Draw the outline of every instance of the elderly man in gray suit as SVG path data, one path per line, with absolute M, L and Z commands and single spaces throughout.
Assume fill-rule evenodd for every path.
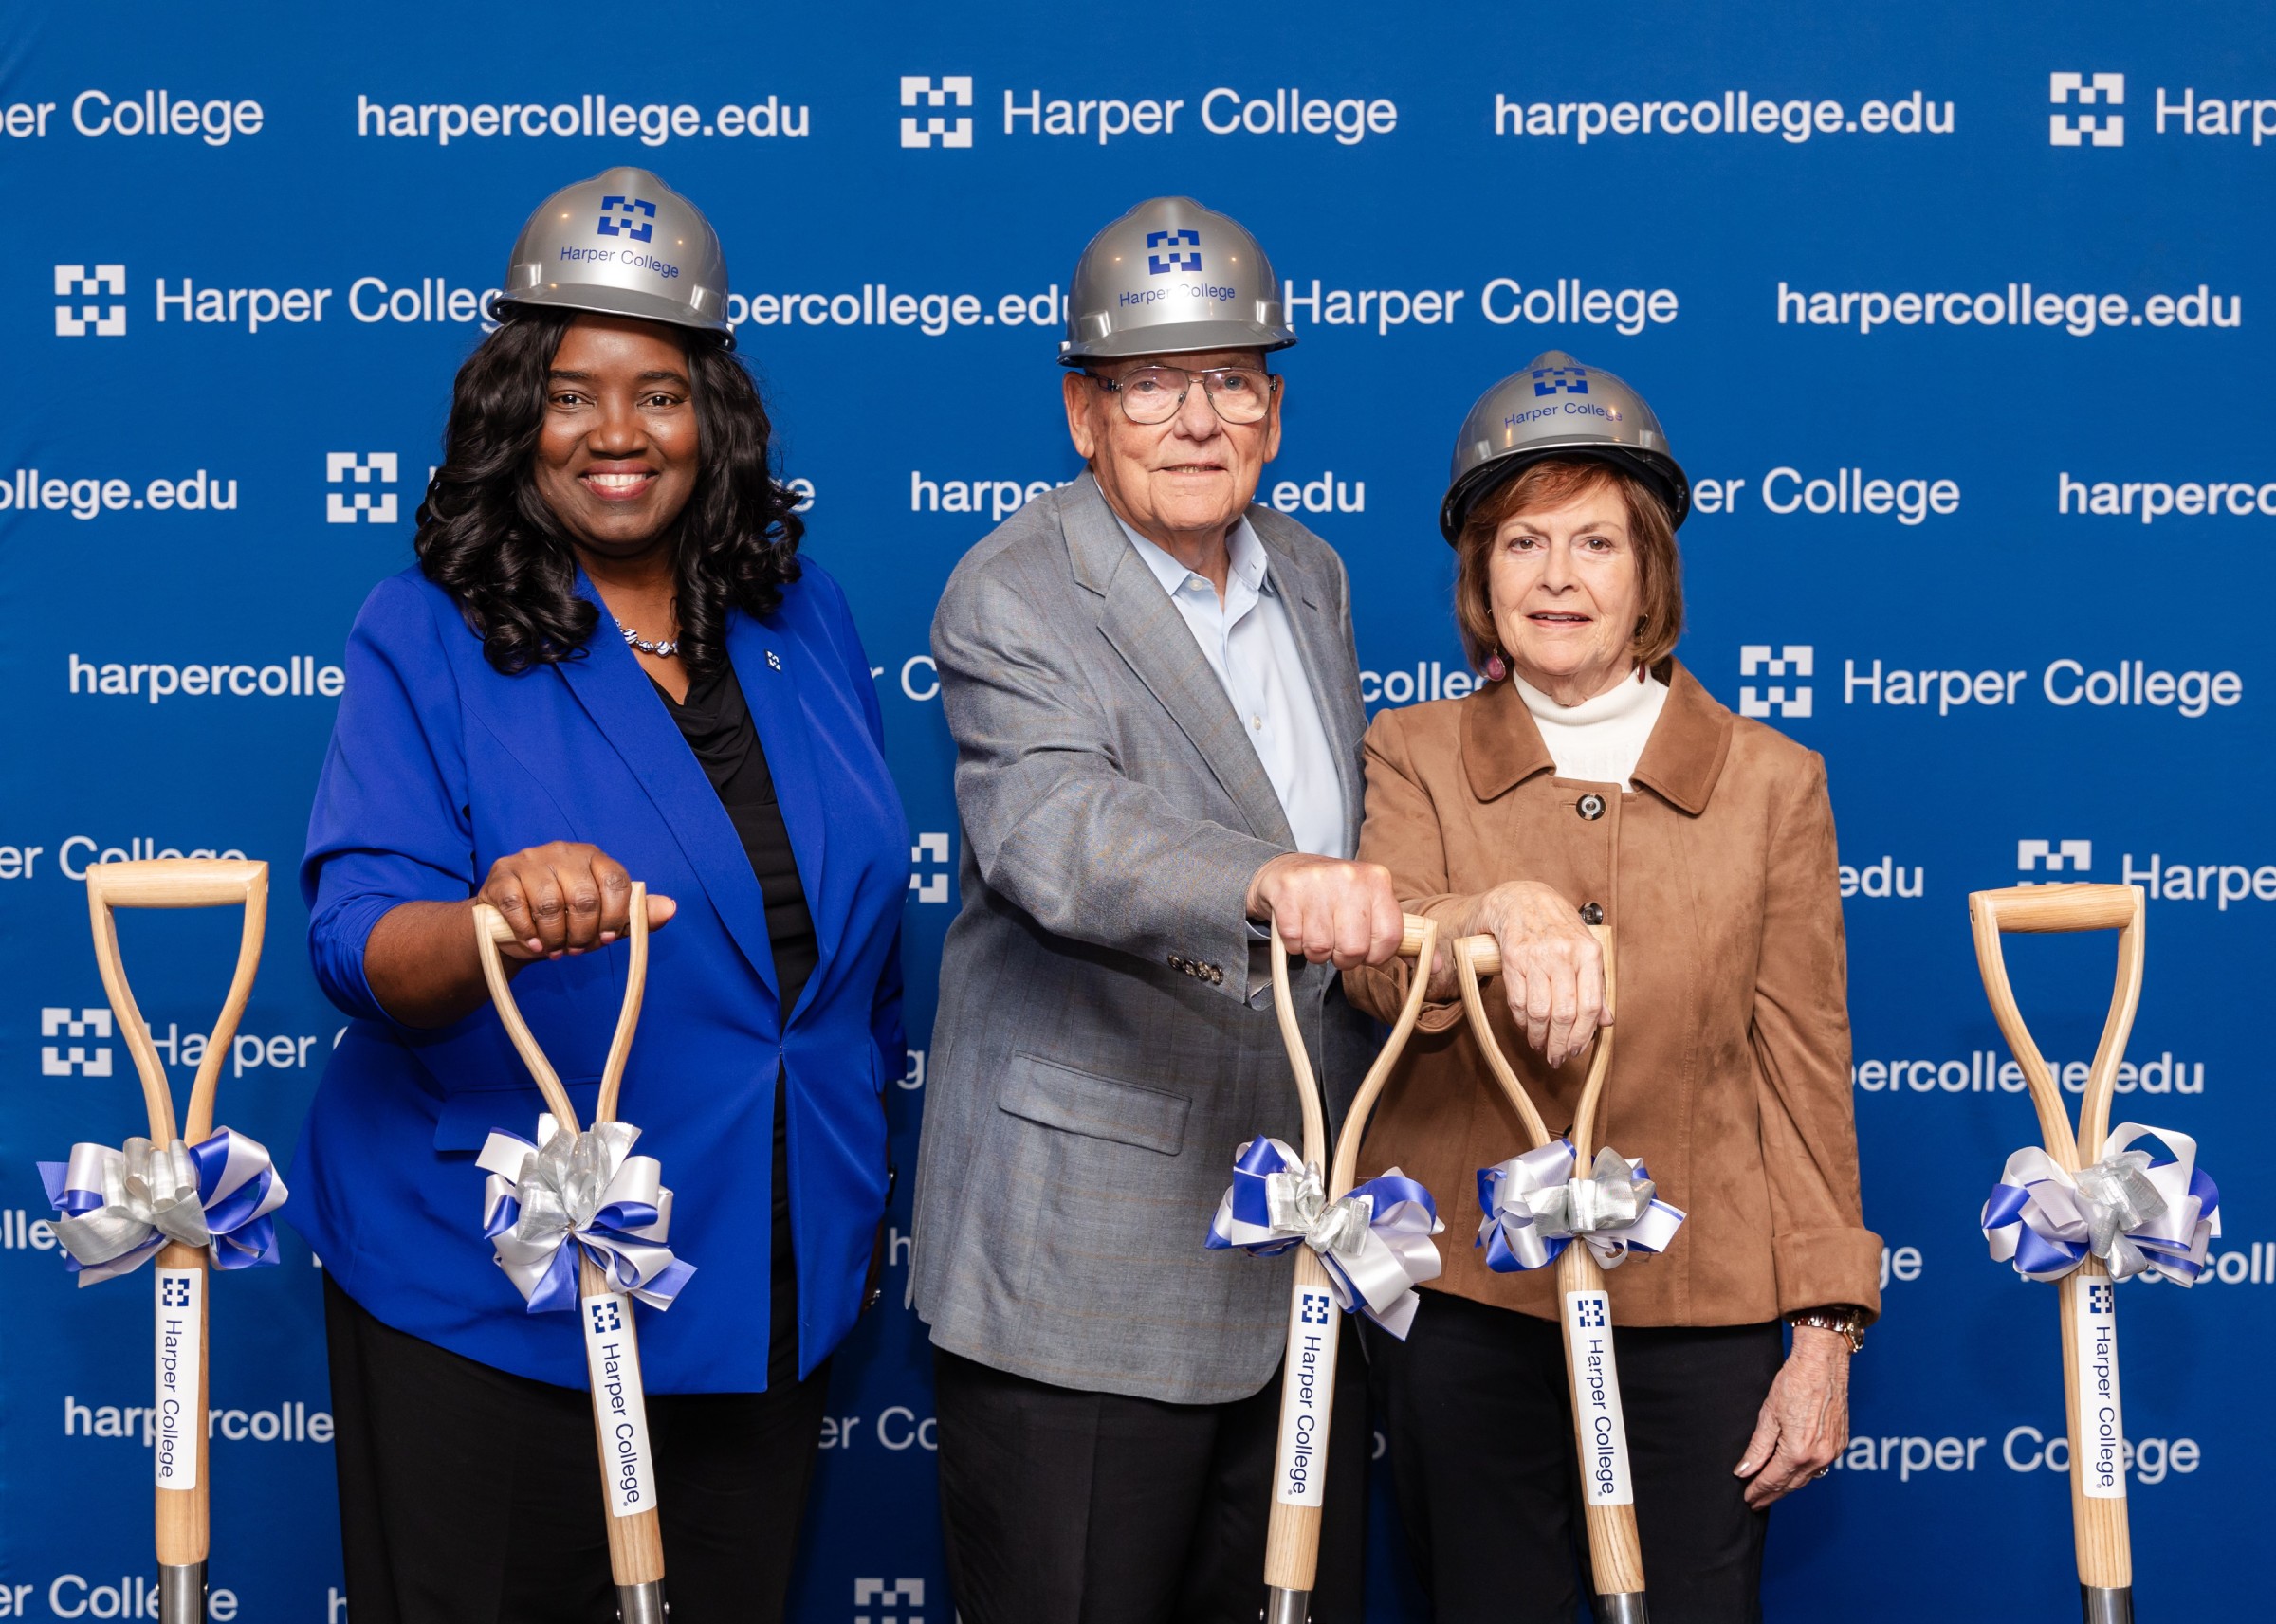
M 1174 1624 L 1257 1618 L 1292 1262 L 1202 1250 L 1237 1146 L 1257 1134 L 1298 1139 L 1298 1103 L 1271 1003 L 1268 920 L 1305 960 L 1293 994 L 1333 1112 L 1347 1101 L 1370 1053 L 1369 1028 L 1343 1000 L 1337 971 L 1395 954 L 1403 921 L 1386 871 L 1349 861 L 1360 827 L 1362 708 L 1345 570 L 1328 544 L 1253 497 L 1279 438 L 1279 387 L 1263 353 L 1293 343 L 1270 263 L 1239 225 L 1184 197 L 1142 203 L 1092 242 L 1074 277 L 1064 391 L 1069 430 L 1090 472 L 1023 508 L 962 560 L 939 606 L 931 635 L 958 758 L 963 903 L 945 949 L 917 1191 L 915 1301 L 933 1336 L 943 1511 L 955 1599 L 967 1624 Z M 1314 1624 L 1359 1618 L 1366 1396 L 1340 1378 Z

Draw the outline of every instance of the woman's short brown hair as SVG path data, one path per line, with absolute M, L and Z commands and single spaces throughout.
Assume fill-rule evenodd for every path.
M 1488 566 L 1496 535 L 1508 517 L 1530 510 L 1560 507 L 1608 484 L 1621 494 L 1637 551 L 1642 604 L 1641 622 L 1632 638 L 1636 663 L 1648 668 L 1672 652 L 1683 629 L 1680 561 L 1669 511 L 1658 494 L 1639 479 L 1605 461 L 1560 458 L 1534 463 L 1481 498 L 1467 516 L 1459 538 L 1455 604 L 1459 631 L 1473 667 L 1482 670 L 1501 641 L 1492 614 Z

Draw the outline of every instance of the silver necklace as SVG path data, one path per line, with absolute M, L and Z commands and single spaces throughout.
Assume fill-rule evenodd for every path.
M 614 620 L 616 628 L 628 645 L 638 651 L 659 658 L 671 658 L 677 654 L 679 647 L 678 639 L 666 639 L 652 641 L 641 638 L 634 630 L 620 620 Z

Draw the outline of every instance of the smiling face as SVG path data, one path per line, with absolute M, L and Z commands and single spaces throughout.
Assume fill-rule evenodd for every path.
M 1251 424 L 1225 424 L 1197 379 L 1174 415 L 1162 424 L 1130 423 L 1113 393 L 1092 377 L 1069 373 L 1063 385 L 1070 434 L 1113 510 L 1143 535 L 1166 547 L 1178 538 L 1222 538 L 1254 499 L 1263 465 L 1276 454 L 1280 434 L 1280 392 L 1276 389 L 1263 418 Z M 1194 372 L 1228 367 L 1263 368 L 1262 351 L 1235 349 L 1186 355 L 1143 356 L 1100 363 L 1092 370 L 1100 377 L 1114 380 L 1144 366 L 1168 366 Z
M 1626 503 L 1618 487 L 1606 479 L 1592 484 L 1560 505 L 1524 510 L 1503 519 L 1494 533 L 1487 563 L 1488 599 L 1501 648 L 1515 674 L 1562 703 L 1574 704 L 1609 689 L 1631 671 L 1643 597 L 1642 573 Z
M 664 542 L 691 495 L 699 470 L 697 420 L 686 355 L 668 328 L 650 321 L 582 314 L 567 328 L 551 364 L 534 471 L 537 489 L 577 547 L 615 560 L 636 557 Z

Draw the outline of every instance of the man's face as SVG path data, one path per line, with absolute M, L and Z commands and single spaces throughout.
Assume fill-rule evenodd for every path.
M 1265 369 L 1262 351 L 1233 349 L 1202 353 L 1134 357 L 1093 365 L 1094 378 L 1072 372 L 1062 379 L 1070 434 L 1113 509 L 1148 539 L 1226 533 L 1254 499 L 1263 465 L 1276 454 L 1280 434 L 1280 388 L 1273 388 L 1264 415 L 1255 423 L 1225 423 L 1200 378 L 1193 379 L 1182 404 L 1166 421 L 1150 425 L 1130 422 L 1116 393 L 1096 380 L 1101 377 L 1118 383 L 1146 367 L 1167 367 L 1192 374 L 1218 368 Z

